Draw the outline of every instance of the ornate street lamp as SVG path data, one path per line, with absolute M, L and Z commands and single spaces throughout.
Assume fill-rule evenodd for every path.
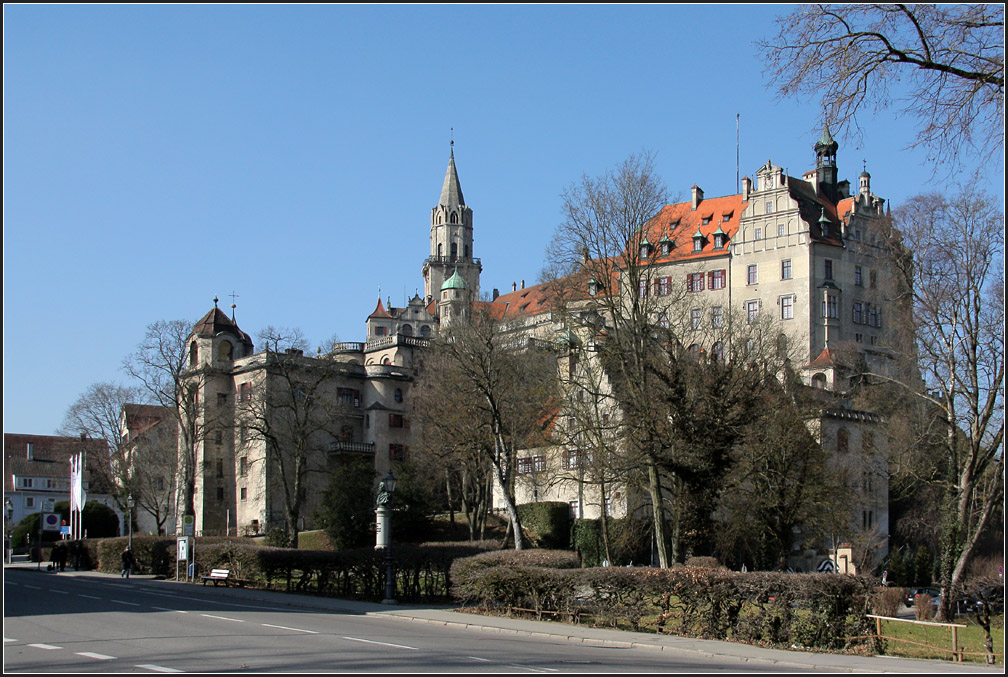
M 396 486 L 397 480 L 390 470 L 379 486 L 376 502 L 376 550 L 385 549 L 386 575 L 386 588 L 385 597 L 382 601 L 383 604 L 396 604 L 397 602 L 394 597 L 395 588 L 393 574 L 393 562 L 391 548 L 391 536 L 390 505 Z
M 12 553 L 13 549 L 12 544 L 12 524 L 14 507 L 11 500 L 8 496 L 4 501 L 6 522 L 5 527 L 5 534 L 8 563 L 12 563 Z
M 132 523 L 133 511 L 135 504 L 134 498 L 130 492 L 127 499 L 127 504 L 129 511 L 129 518 L 128 547 L 132 552 Z

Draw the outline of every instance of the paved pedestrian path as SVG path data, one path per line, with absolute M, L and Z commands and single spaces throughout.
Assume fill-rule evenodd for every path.
M 205 586 L 198 583 L 161 579 L 148 575 L 134 575 L 131 580 L 139 584 L 178 590 L 183 585 L 186 591 L 215 596 L 224 595 L 245 600 L 339 613 L 381 616 L 406 621 L 465 628 L 480 632 L 547 638 L 576 643 L 646 649 L 692 656 L 733 657 L 751 664 L 753 668 L 762 670 L 793 669 L 818 672 L 1004 674 L 1004 668 L 973 663 L 957 663 L 950 661 L 909 659 L 883 656 L 862 656 L 764 648 L 735 642 L 699 639 L 597 628 L 561 623 L 482 615 L 464 612 L 452 605 L 390 605 L 246 588 Z M 37 563 L 16 562 L 6 566 L 39 571 L 40 575 L 106 577 L 119 580 L 119 575 L 88 571 L 67 571 L 57 574 L 46 571 L 44 563 L 40 570 Z

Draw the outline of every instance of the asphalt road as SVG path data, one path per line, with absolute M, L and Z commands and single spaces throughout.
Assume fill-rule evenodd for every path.
M 155 585 L 141 579 L 123 580 L 118 577 L 37 573 L 29 570 L 4 570 L 4 672 L 37 673 L 116 672 L 434 672 L 539 673 L 717 671 L 736 672 L 746 663 L 737 658 L 696 655 L 670 656 L 646 649 L 575 644 L 562 639 L 507 635 L 491 636 L 468 629 L 410 622 L 397 618 L 299 608 L 244 599 L 235 591 L 195 585 Z M 764 666 L 756 669 L 780 671 L 780 667 Z

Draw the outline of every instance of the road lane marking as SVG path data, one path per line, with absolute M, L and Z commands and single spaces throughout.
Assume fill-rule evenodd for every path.
M 243 620 L 224 617 L 207 614 L 200 614 L 205 617 L 223 620 L 235 622 L 244 622 Z
M 487 659 L 479 657 L 471 656 L 467 656 L 467 658 L 477 661 L 484 662 L 494 662 L 490 659 Z
M 82 594 L 83 593 L 78 593 L 77 592 L 78 596 L 90 599 L 95 599 L 100 601 L 101 597 L 97 596 Z
M 543 668 L 539 668 L 528 666 L 516 664 L 510 664 L 508 667 L 525 670 L 533 672 L 557 672 L 559 669 Z
M 95 659 L 100 660 L 110 660 L 116 657 L 98 653 L 88 652 L 76 652 L 76 655 Z
M 268 627 L 281 629 L 300 632 L 312 634 L 318 634 L 318 632 L 309 630 L 302 629 L 276 625 L 262 623 L 263 627 Z
M 184 614 L 188 613 L 187 611 L 175 609 L 166 608 L 154 606 L 151 607 L 151 608 L 159 610 L 175 612 Z
M 157 672 L 170 673 L 180 673 L 184 671 L 151 664 L 141 664 L 134 667 L 153 671 Z
M 48 650 L 53 650 L 62 649 L 63 647 L 46 644 L 40 643 L 32 643 L 27 646 Z
M 49 589 L 51 593 L 69 595 L 70 593 L 66 591 L 57 590 L 53 589 Z
M 14 642 L 18 641 L 18 640 L 10 638 L 4 637 L 4 642 Z
M 42 587 L 25 584 L 24 587 L 32 589 L 39 590 L 43 589 Z
M 113 599 L 112 599 L 107 600 L 114 603 L 135 606 L 142 606 L 138 603 L 136 603 L 125 601 Z
M 345 636 L 343 639 L 347 640 L 379 645 L 410 650 L 420 650 L 416 647 L 407 646 L 377 641 Z

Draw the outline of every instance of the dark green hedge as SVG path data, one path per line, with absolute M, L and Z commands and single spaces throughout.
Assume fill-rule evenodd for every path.
M 536 502 L 518 505 L 517 509 L 523 529 L 529 532 L 535 545 L 542 548 L 565 548 L 569 545 L 571 527 L 570 508 L 566 502 Z
M 833 574 L 738 573 L 721 568 L 683 566 L 672 569 L 613 567 L 579 569 L 550 567 L 516 562 L 487 564 L 494 559 L 485 555 L 457 561 L 452 568 L 452 593 L 457 601 L 507 611 L 526 610 L 542 617 L 638 630 L 647 625 L 662 633 L 774 646 L 796 646 L 832 650 L 849 649 L 872 631 L 868 619 L 871 582 L 866 578 Z
M 230 568 L 234 577 L 244 579 L 250 586 L 337 597 L 378 601 L 385 597 L 386 556 L 370 547 L 343 551 L 292 550 L 259 545 L 244 538 L 201 537 L 194 540 L 193 556 L 202 576 L 214 568 Z M 454 560 L 469 557 L 497 546 L 488 542 L 478 543 L 448 543 L 402 544 L 393 547 L 393 570 L 397 599 L 401 601 L 445 601 L 449 599 L 451 565 Z M 176 539 L 150 536 L 133 536 L 133 549 L 137 564 L 137 573 L 150 574 L 171 578 L 176 578 Z M 108 573 L 119 572 L 121 565 L 121 554 L 128 541 L 126 537 L 84 542 L 95 568 Z M 183 565 L 178 563 L 178 576 L 185 577 Z
M 645 564 L 650 561 L 650 523 L 644 520 L 625 518 L 608 518 L 607 523 L 610 545 L 611 565 Z M 606 558 L 601 519 L 580 519 L 573 522 L 569 546 L 581 554 L 583 565 L 587 567 L 601 566 Z

